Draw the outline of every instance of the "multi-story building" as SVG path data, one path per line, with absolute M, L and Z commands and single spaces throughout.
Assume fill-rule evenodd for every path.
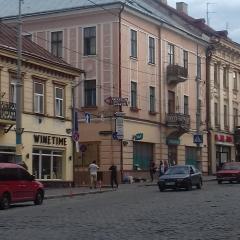
M 87 2 L 63 0 L 60 6 L 50 1 L 41 1 L 39 8 L 35 8 L 34 2 L 26 0 L 23 7 L 24 31 L 31 36 L 32 40 L 59 57 L 61 57 L 74 66 L 86 70 L 86 79 L 79 84 L 77 101 L 80 141 L 80 151 L 76 153 L 74 172 L 75 182 L 81 184 L 87 181 L 87 167 L 92 160 L 97 160 L 105 180 L 110 164 L 115 163 L 122 174 L 144 175 L 149 168 L 149 161 L 154 160 L 158 165 L 161 160 L 174 164 L 190 163 L 200 166 L 204 173 L 208 171 L 207 155 L 206 106 L 205 96 L 206 84 L 206 60 L 205 55 L 208 38 L 194 24 L 194 19 L 187 17 L 187 5 L 183 3 L 177 3 L 177 10 L 169 7 L 165 1 L 156 0 L 140 1 L 102 1 L 95 4 L 91 1 Z M 192 138 L 197 133 L 201 135 L 198 149 Z M 14 17 L 6 17 L 4 21 L 14 24 Z M 15 15 L 9 10 L 5 15 Z M 196 121 L 196 114 L 199 116 Z
M 208 90 L 209 94 L 208 98 L 209 146 L 209 151 L 210 161 L 209 161 L 211 173 L 215 173 L 221 167 L 224 162 L 231 161 L 240 161 L 240 154 L 239 141 L 234 141 L 234 135 L 239 125 L 239 113 L 240 99 L 239 90 L 240 64 L 239 60 L 240 56 L 240 45 L 227 37 L 227 31 L 222 31 L 212 34 L 212 47 L 209 48 L 208 55 Z
M 82 71 L 74 68 L 62 60 L 56 57 L 27 38 L 23 37 L 21 77 L 22 107 L 21 111 L 22 127 L 22 159 L 27 166 L 29 171 L 38 179 L 45 181 L 72 181 L 73 155 L 71 134 L 66 133 L 66 129 L 72 129 L 72 84 L 76 77 L 80 76 Z M 1 23 L 0 26 L 1 35 L 0 40 L 0 90 L 1 94 L 0 107 L 0 162 L 15 162 L 16 148 L 16 134 L 15 130 L 16 118 L 16 102 L 17 68 L 17 35 L 16 30 Z

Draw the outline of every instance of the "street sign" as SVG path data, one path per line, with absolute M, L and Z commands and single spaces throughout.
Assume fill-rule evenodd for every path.
M 90 123 L 91 121 L 91 114 L 87 112 L 85 112 L 85 121 L 86 123 Z
M 202 144 L 203 142 L 203 135 L 201 134 L 194 134 L 193 138 L 193 142 L 196 144 Z
M 120 117 L 116 117 L 115 122 L 116 127 L 117 139 L 123 139 L 124 137 L 124 118 Z
M 75 142 L 79 141 L 79 133 L 75 131 L 74 133 L 73 131 L 72 138 Z
M 118 106 L 128 106 L 128 98 L 112 97 L 110 96 L 108 97 L 103 101 L 109 105 Z

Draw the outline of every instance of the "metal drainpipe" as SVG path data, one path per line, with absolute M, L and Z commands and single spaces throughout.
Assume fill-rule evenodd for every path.
M 123 97 L 122 96 L 121 79 L 121 15 L 124 9 L 125 5 L 123 4 L 120 10 L 119 15 L 119 98 Z M 121 138 L 120 143 L 120 167 L 121 181 L 123 181 L 123 142 Z M 122 112 L 122 107 L 123 106 L 119 105 L 119 111 Z

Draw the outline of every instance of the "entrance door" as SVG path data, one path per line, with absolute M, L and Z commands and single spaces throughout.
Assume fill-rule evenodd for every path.
M 185 147 L 185 161 L 187 165 L 195 165 L 193 166 L 197 167 L 197 152 L 195 147 Z
M 150 161 L 153 160 L 153 144 L 148 143 L 134 142 L 133 147 L 133 166 L 134 170 L 138 170 L 136 169 L 143 170 L 147 170 L 149 169 Z

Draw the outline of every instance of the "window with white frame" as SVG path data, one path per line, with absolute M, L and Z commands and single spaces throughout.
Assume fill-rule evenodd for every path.
M 155 39 L 153 37 L 149 37 L 149 57 L 148 62 L 152 64 L 155 64 Z
M 150 102 L 150 112 L 155 112 L 155 87 L 150 86 L 149 88 L 150 100 L 149 98 Z
M 84 54 L 85 56 L 92 55 L 96 55 L 96 28 L 95 26 L 93 27 L 88 27 L 84 28 Z
M 136 58 L 137 58 L 137 31 L 131 29 L 131 57 Z
M 60 117 L 64 117 L 64 88 L 62 87 L 56 86 L 55 89 L 55 116 Z
M 44 114 L 44 84 L 41 82 L 34 82 L 34 112 L 37 113 Z
M 62 56 L 63 39 L 63 32 L 61 31 L 55 31 L 57 32 L 52 32 L 51 35 L 51 53 L 55 55 L 56 56 L 61 58 Z

